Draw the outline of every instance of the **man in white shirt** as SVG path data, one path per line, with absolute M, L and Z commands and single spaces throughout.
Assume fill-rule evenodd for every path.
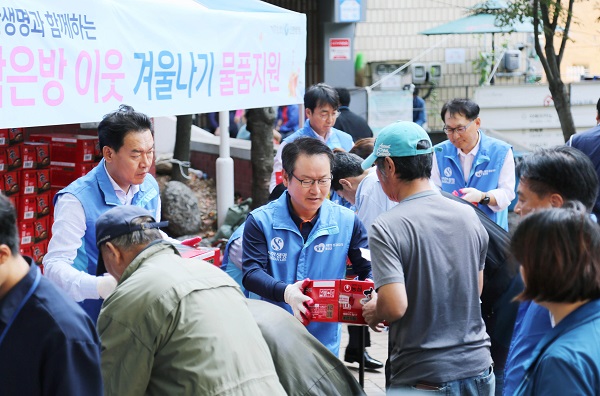
M 111 275 L 96 276 L 97 270 L 98 251 L 95 241 L 95 222 L 101 214 L 118 205 L 134 205 L 142 207 L 156 214 L 156 220 L 160 220 L 160 198 L 158 184 L 149 172 L 154 157 L 154 141 L 150 118 L 144 114 L 134 111 L 130 106 L 121 105 L 119 109 L 105 116 L 98 126 L 99 143 L 104 157 L 96 167 L 85 176 L 81 177 L 59 192 L 55 197 L 54 222 L 52 229 L 53 235 L 43 262 L 46 275 L 80 304 L 95 323 L 103 300 L 115 289 L 116 281 Z
M 483 134 L 480 129 L 481 123 L 479 116 L 480 107 L 469 99 L 454 99 L 443 105 L 441 115 L 448 140 L 435 146 L 431 176 L 433 183 L 442 190 L 458 196 L 476 205 L 498 224 L 508 231 L 508 207 L 515 196 L 515 167 L 512 147 L 506 143 Z

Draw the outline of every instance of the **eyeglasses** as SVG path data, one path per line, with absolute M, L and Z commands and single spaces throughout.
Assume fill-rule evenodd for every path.
M 323 121 L 326 121 L 327 119 L 332 118 L 334 121 L 340 114 L 340 112 L 339 111 L 335 111 L 332 115 L 332 113 L 321 113 L 316 115 Z
M 316 182 L 318 186 L 327 186 L 331 185 L 332 177 L 328 178 L 324 178 L 316 180 L 312 179 L 306 179 L 302 180 L 298 178 L 292 173 L 290 173 L 294 178 L 300 182 L 302 187 L 305 188 L 309 188 L 315 184 Z
M 467 129 L 475 120 L 470 121 L 467 125 L 454 128 L 449 128 L 446 126 L 443 127 L 443 131 L 444 131 L 446 135 L 450 135 L 454 133 L 461 134 L 465 132 L 466 132 Z

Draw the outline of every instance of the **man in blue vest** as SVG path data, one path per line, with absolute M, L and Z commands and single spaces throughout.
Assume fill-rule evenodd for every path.
M 110 275 L 96 276 L 97 270 L 98 250 L 96 246 L 95 224 L 97 219 L 101 214 L 118 205 L 134 205 L 142 207 L 156 214 L 156 218 L 160 220 L 160 204 L 159 189 L 156 181 L 149 173 L 154 154 L 154 141 L 150 118 L 144 114 L 137 112 L 130 106 L 121 105 L 119 109 L 105 116 L 98 126 L 99 143 L 104 157 L 97 166 L 86 175 L 78 179 L 59 192 L 54 199 L 54 223 L 52 229 L 53 235 L 43 262 L 46 275 L 74 299 L 79 302 L 88 315 L 96 322 L 102 302 L 116 287 L 116 280 Z
M 479 115 L 480 107 L 469 99 L 454 99 L 444 104 L 441 113 L 441 117 L 444 122 L 443 131 L 448 135 L 448 140 L 436 145 L 431 175 L 431 179 L 437 187 L 444 191 L 455 194 L 466 200 L 475 204 L 500 226 L 508 231 L 508 207 L 515 196 L 515 166 L 512 147 L 504 142 L 487 136 L 480 130 L 481 122 Z
M 371 262 L 362 257 L 361 249 L 367 248 L 367 232 L 353 211 L 327 200 L 332 178 L 333 152 L 320 139 L 302 138 L 287 144 L 282 152 L 283 182 L 288 190 L 280 198 L 251 212 L 246 221 L 243 237 L 243 286 L 250 292 L 250 296 L 269 301 L 286 309 L 305 325 L 309 331 L 333 353 L 338 356 L 341 333 L 340 323 L 310 323 L 311 316 L 308 307 L 314 302 L 302 293 L 307 279 L 320 280 L 344 279 L 346 272 L 346 258 L 350 259 L 355 274 L 363 280 L 371 276 Z
M 599 99 L 596 106 L 597 112 L 595 120 L 596 120 L 597 125 L 591 129 L 584 132 L 573 135 L 567 143 L 568 146 L 574 147 L 585 153 L 590 159 L 594 165 L 598 177 L 600 180 L 600 99 Z M 592 213 L 600 220 L 600 192 L 599 191 Z
M 283 140 L 278 149 L 274 159 L 273 172 L 270 180 L 269 191 L 273 190 L 281 181 L 277 180 L 282 171 L 282 151 L 285 145 L 301 137 L 310 137 L 318 139 L 325 143 L 331 149 L 339 148 L 348 151 L 353 147 L 353 141 L 352 136 L 333 127 L 339 114 L 339 97 L 335 89 L 324 83 L 320 83 L 310 87 L 306 92 L 304 96 L 304 102 L 306 121 L 303 127 L 287 137 Z
M 592 162 L 585 154 L 575 148 L 564 146 L 559 146 L 548 149 L 539 149 L 524 157 L 519 166 L 520 182 L 518 188 L 518 199 L 514 212 L 523 217 L 535 211 L 547 208 L 559 208 L 570 202 L 579 201 L 585 206 L 588 212 L 592 211 L 599 188 L 599 182 Z M 514 330 L 506 362 L 503 395 L 512 396 L 525 376 L 528 362 L 539 342 L 553 327 L 551 316 L 549 310 L 533 301 L 525 301 L 520 303 L 515 322 Z

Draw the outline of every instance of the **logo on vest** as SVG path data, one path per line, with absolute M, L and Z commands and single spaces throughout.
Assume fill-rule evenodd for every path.
M 327 251 L 331 251 L 335 247 L 342 247 L 345 245 L 342 243 L 337 242 L 339 243 L 326 243 L 328 244 L 322 243 L 314 246 L 314 248 L 315 252 L 320 253 L 327 250 Z
M 486 176 L 491 173 L 493 173 L 497 170 L 495 169 L 487 169 L 483 170 L 479 170 L 475 172 L 475 176 L 479 178 L 483 177 L 481 176 Z
M 284 246 L 284 242 L 282 238 L 278 237 L 276 237 L 272 239 L 270 243 L 271 248 L 276 251 L 280 251 Z
M 446 177 L 451 177 L 452 175 L 452 171 L 451 167 L 446 167 L 443 172 Z

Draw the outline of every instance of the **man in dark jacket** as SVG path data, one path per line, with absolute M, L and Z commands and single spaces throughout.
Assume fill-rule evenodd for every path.
M 360 116 L 354 113 L 349 109 L 350 99 L 350 95 L 348 90 L 344 88 L 335 88 L 339 96 L 340 106 L 338 109 L 339 115 L 333 127 L 351 135 L 354 142 L 362 138 L 373 137 L 373 133 L 366 120 Z

